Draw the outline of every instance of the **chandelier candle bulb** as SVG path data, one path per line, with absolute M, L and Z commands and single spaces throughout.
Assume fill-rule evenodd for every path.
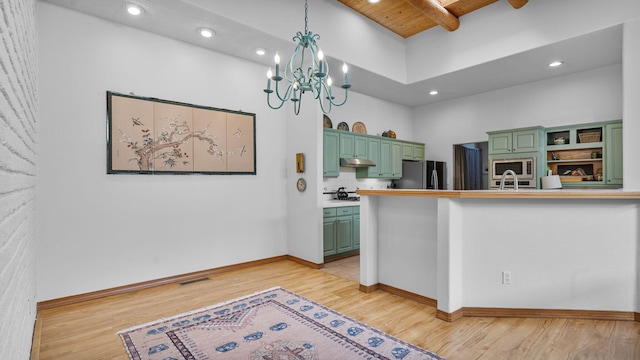
M 317 76 L 321 78 L 324 77 L 325 74 L 323 74 L 323 58 L 324 56 L 322 50 L 319 50 L 317 55 L 319 64 L 318 65 L 318 71 Z
M 270 67 L 267 73 L 268 82 L 267 83 L 267 88 L 265 92 L 270 93 L 273 91 L 270 88 L 271 81 L 272 75 L 272 71 Z
M 349 85 L 348 82 L 347 74 L 348 72 L 348 67 L 346 63 L 343 63 L 342 72 L 343 70 L 343 83 L 344 83 L 343 87 L 347 88 L 349 87 L 344 87 Z
M 274 57 L 275 66 L 276 72 L 274 78 L 273 76 L 273 80 L 278 81 L 282 80 L 282 76 L 281 78 L 279 72 L 280 66 L 280 58 L 278 53 L 276 51 L 276 55 Z

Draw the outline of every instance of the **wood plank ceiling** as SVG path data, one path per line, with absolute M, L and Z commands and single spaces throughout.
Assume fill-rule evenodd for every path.
M 376 3 L 371 3 L 367 0 L 337 0 L 342 3 L 402 37 L 406 38 L 436 26 L 441 26 L 449 31 L 455 31 L 460 25 L 459 18 L 464 15 L 497 1 L 498 0 L 381 0 Z M 525 5 L 528 0 L 508 0 L 513 7 L 518 9 Z

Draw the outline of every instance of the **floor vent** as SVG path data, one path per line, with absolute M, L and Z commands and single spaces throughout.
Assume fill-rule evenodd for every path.
M 204 281 L 210 280 L 210 278 L 206 277 L 205 278 L 201 278 L 188 281 L 182 282 L 179 283 L 180 286 L 190 285 L 191 284 Z

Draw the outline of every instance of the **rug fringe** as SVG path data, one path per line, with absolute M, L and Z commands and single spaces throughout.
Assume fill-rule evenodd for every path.
M 280 286 L 276 286 L 271 288 L 263 290 L 250 294 L 223 302 L 190 311 L 178 314 L 168 317 L 159 319 L 154 321 L 139 325 L 134 326 L 117 332 L 118 336 L 123 333 L 133 331 L 145 327 L 150 326 L 172 320 L 199 312 L 205 311 L 209 309 L 217 307 L 226 305 L 230 303 L 234 302 L 258 295 L 264 293 L 280 289 L 287 290 Z

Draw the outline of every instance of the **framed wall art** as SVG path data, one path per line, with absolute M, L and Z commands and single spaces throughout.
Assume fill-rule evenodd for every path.
M 209 107 L 158 99 L 117 93 L 107 91 L 107 102 L 108 133 L 107 140 L 107 174 L 129 173 L 138 174 L 203 174 L 256 175 L 256 163 L 255 114 Z

